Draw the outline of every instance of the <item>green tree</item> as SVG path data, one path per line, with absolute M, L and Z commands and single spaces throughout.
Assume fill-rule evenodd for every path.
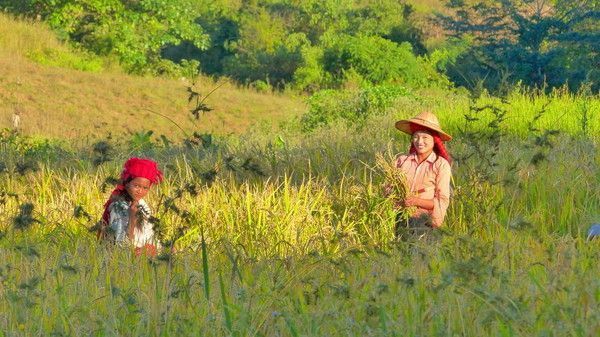
M 176 45 L 186 41 L 198 48 L 205 49 L 208 45 L 208 38 L 199 25 L 194 22 L 195 17 L 187 0 L 130 0 L 126 1 L 116 0 L 25 0 L 21 6 L 12 8 L 5 5 L 5 8 L 20 11 L 31 16 L 39 16 L 44 19 L 62 36 L 100 55 L 115 55 L 126 69 L 134 73 L 158 73 L 170 71 L 174 65 L 163 59 L 160 52 L 169 45 Z
M 341 35 L 321 47 L 323 51 L 319 52 L 313 48 L 307 48 L 303 49 L 304 63 L 296 72 L 295 77 L 298 85 L 305 90 L 314 90 L 314 85 L 310 80 L 320 80 L 318 88 L 341 87 L 348 80 L 359 81 L 361 85 L 373 85 L 389 83 L 397 83 L 414 87 L 425 87 L 439 85 L 446 83 L 445 78 L 438 73 L 430 62 L 413 54 L 412 47 L 407 41 L 399 44 L 378 36 L 357 36 Z
M 340 40 L 340 36 L 376 36 L 400 45 L 404 42 L 410 42 L 413 47 L 402 51 L 425 53 L 421 35 L 409 18 L 412 12 L 411 7 L 393 0 L 273 0 L 234 2 L 226 0 L 202 0 L 196 9 L 200 13 L 198 20 L 211 36 L 211 48 L 198 54 L 204 71 L 213 74 L 228 76 L 249 84 L 256 81 L 267 82 L 276 87 L 282 87 L 292 82 L 295 87 L 312 92 L 321 88 L 339 85 L 340 80 L 339 71 L 334 74 L 324 68 L 323 58 L 326 50 L 331 54 L 332 45 Z M 409 56 L 408 60 L 414 61 L 414 57 Z
M 243 82 L 265 81 L 280 88 L 291 82 L 295 71 L 301 62 L 301 48 L 309 42 L 303 33 L 290 32 L 286 28 L 281 18 L 273 17 L 264 7 L 254 6 L 245 9 L 240 19 L 239 39 L 230 43 L 228 47 L 232 54 L 223 60 L 223 73 Z
M 452 15 L 439 15 L 438 19 L 453 36 L 462 39 L 466 38 L 472 41 L 472 46 L 467 52 L 457 59 L 455 66 L 450 68 L 448 73 L 458 84 L 469 85 L 482 79 L 486 88 L 496 91 L 506 89 L 512 84 L 518 82 L 535 87 L 555 87 L 567 84 L 574 90 L 586 82 L 591 84 L 597 91 L 600 85 L 599 60 L 600 39 L 599 10 L 598 1 L 586 1 L 582 0 L 570 1 L 558 0 L 552 3 L 544 0 L 522 0 L 480 1 L 472 3 L 462 0 L 450 0 L 447 6 L 454 11 Z

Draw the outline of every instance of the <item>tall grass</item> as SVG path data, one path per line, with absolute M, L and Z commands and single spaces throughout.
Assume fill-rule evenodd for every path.
M 93 72 L 98 72 L 102 71 L 106 68 L 116 69 L 116 66 L 110 64 L 110 61 L 80 50 L 78 51 L 64 43 L 58 40 L 56 36 L 44 23 L 31 20 L 26 21 L 14 19 L 6 14 L 0 13 L 0 54 L 5 57 L 9 56 L 16 60 L 19 58 L 26 58 L 43 65 L 71 69 Z
M 5 335 L 20 336 L 42 335 L 163 336 L 177 335 L 246 336 L 305 335 L 309 336 L 408 335 L 568 335 L 574 331 L 583 336 L 593 336 L 598 329 L 597 247 L 570 237 L 550 237 L 540 241 L 526 234 L 502 230 L 497 237 L 489 239 L 464 235 L 446 236 L 439 244 L 427 245 L 420 243 L 392 246 L 384 252 L 347 250 L 335 255 L 291 256 L 285 259 L 254 260 L 245 256 L 242 250 L 230 245 L 209 245 L 209 268 L 204 270 L 197 252 L 180 253 L 171 264 L 132 257 L 128 252 L 100 246 L 94 241 L 51 236 L 44 242 L 26 242 L 22 235 L 3 239 L 2 288 L 3 296 L 0 304 L 3 314 L 2 329 Z M 211 273 L 211 287 L 218 290 L 205 297 L 205 272 Z
M 503 105 L 507 112 L 506 121 L 503 126 L 504 131 L 526 138 L 531 133 L 528 126 L 543 109 L 543 113 L 535 122 L 535 126 L 540 129 L 556 129 L 570 134 L 591 137 L 596 137 L 600 132 L 600 100 L 598 95 L 590 95 L 586 92 L 572 93 L 562 89 L 557 89 L 547 95 L 542 92 L 530 92 L 516 88 L 504 100 L 484 95 L 477 99 L 477 105 L 482 106 L 488 104 Z M 415 115 L 415 111 L 426 110 L 432 110 L 443 122 L 443 126 L 450 130 L 457 130 L 464 127 L 465 123 L 464 115 L 469 112 L 471 102 L 467 94 L 437 91 L 437 90 L 420 92 L 416 97 L 407 97 L 400 100 L 392 109 L 397 117 L 408 118 Z M 492 117 L 481 113 L 479 123 L 482 127 L 492 121 Z
M 238 137 L 215 137 L 212 142 L 197 146 L 169 145 L 133 149 L 118 143 L 109 160 L 95 167 L 92 150 L 71 144 L 34 142 L 26 138 L 3 134 L 0 143 L 0 334 L 7 336 L 175 336 L 429 336 L 433 335 L 490 336 L 594 336 L 600 328 L 600 289 L 597 241 L 585 241 L 585 229 L 600 217 L 600 160 L 597 134 L 586 132 L 557 115 L 559 109 L 529 109 L 524 94 L 497 109 L 467 110 L 470 123 L 445 111 L 438 114 L 444 126 L 455 138 L 448 146 L 454 158 L 452 198 L 444 226 L 431 241 L 393 240 L 394 211 L 381 192 L 384 179 L 375 168 L 377 152 L 406 152 L 409 138 L 392 129 L 393 121 L 408 110 L 369 120 L 362 128 L 335 126 L 304 135 L 291 128 L 277 133 L 257 132 Z M 176 253 L 165 252 L 156 258 L 136 257 L 128 250 L 97 241 L 89 230 L 96 222 L 112 186 L 107 180 L 118 175 L 123 161 L 130 155 L 149 155 L 159 162 L 166 179 L 152 191 L 149 198 L 165 241 L 175 240 Z M 582 104 L 583 96 L 574 96 L 572 102 L 564 106 L 594 106 L 596 98 Z M 523 118 L 510 118 L 513 106 L 523 110 Z M 559 121 L 544 128 L 542 118 Z M 548 128 L 562 130 L 558 135 L 546 132 Z M 452 114 L 460 115 L 460 106 Z
M 38 50 L 49 49 L 65 50 L 67 49 L 63 44 L 59 42 L 54 33 L 48 29 L 46 25 L 42 22 L 17 20 L 4 13 L 0 13 L 0 45 L 2 48 L 0 52 L 5 53 L 9 53 L 24 56 L 31 52 Z

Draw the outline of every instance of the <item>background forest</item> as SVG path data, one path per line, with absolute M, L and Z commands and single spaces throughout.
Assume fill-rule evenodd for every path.
M 599 61 L 600 36 L 599 4 L 597 0 L 513 0 L 491 1 L 457 0 L 446 1 L 347 0 L 83 0 L 0 0 L 0 8 L 17 15 L 44 20 L 64 39 L 92 53 L 116 59 L 130 73 L 176 76 L 196 69 L 209 76 L 225 76 L 261 89 L 292 89 L 308 92 L 354 85 L 365 86 L 398 84 L 416 88 L 462 86 L 472 89 L 481 85 L 492 92 L 502 92 L 517 84 L 548 90 L 566 85 L 573 91 L 585 86 L 596 92 L 600 86 Z

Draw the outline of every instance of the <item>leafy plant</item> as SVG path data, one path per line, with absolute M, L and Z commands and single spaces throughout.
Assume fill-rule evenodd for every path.
M 133 133 L 129 142 L 130 149 L 133 151 L 136 151 L 144 153 L 152 149 L 155 145 L 152 139 L 153 131 L 149 130 L 150 131 L 141 131 Z
M 302 118 L 301 122 L 304 130 L 309 131 L 321 126 L 327 126 L 338 120 L 342 120 L 351 125 L 355 125 L 359 126 L 367 120 L 369 116 L 383 115 L 393 108 L 397 100 L 401 97 L 412 97 L 410 90 L 400 85 L 382 85 L 380 86 L 368 86 L 362 89 L 356 90 L 323 90 L 316 93 L 309 98 L 308 102 L 309 106 L 309 110 Z
M 453 13 L 449 15 L 437 15 L 438 20 L 454 37 L 471 39 L 472 47 L 458 58 L 448 73 L 455 82 L 470 88 L 479 80 L 483 80 L 484 86 L 495 92 L 505 92 L 514 84 L 520 82 L 532 87 L 543 88 L 547 86 L 551 88 L 567 85 L 574 91 L 589 82 L 596 92 L 599 88 L 597 68 L 594 61 L 597 57 L 600 38 L 597 22 L 600 14 L 594 1 L 561 1 L 552 2 L 541 0 L 503 0 L 494 2 L 484 1 L 471 2 L 463 1 L 448 1 L 447 6 Z

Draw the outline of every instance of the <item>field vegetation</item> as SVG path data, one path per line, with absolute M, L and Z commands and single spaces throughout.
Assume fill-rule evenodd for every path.
M 600 328 L 599 240 L 586 238 L 590 224 L 600 222 L 600 102 L 595 55 L 594 39 L 597 2 L 531 1 L 474 2 L 398 1 L 94 1 L 0 0 L 0 42 L 0 336 L 596 336 Z M 394 122 L 425 110 L 434 111 L 453 140 L 448 144 L 453 170 L 451 201 L 443 228 L 423 240 L 406 235 L 394 237 L 395 209 L 383 192 L 385 174 L 380 163 L 408 150 L 409 137 L 393 129 Z M 96 240 L 95 230 L 105 202 L 127 157 L 153 157 L 166 176 L 148 195 L 156 231 L 165 249 L 156 257 L 136 256 L 129 249 Z M 467 34 L 477 20 L 492 22 L 508 10 L 512 21 Z M 497 31 L 525 34 L 495 49 L 490 36 Z M 10 116 L 17 110 L 23 115 L 20 129 L 13 129 Z M 520 69 L 507 57 L 521 48 Z
M 5 132 L 2 138 L 2 249 L 2 326 L 7 335 L 196 335 L 380 335 L 565 335 L 592 336 L 597 331 L 599 295 L 597 242 L 586 242 L 586 229 L 600 214 L 598 137 L 568 124 L 552 123 L 553 130 L 535 124 L 539 109 L 532 119 L 499 119 L 494 109 L 477 110 L 487 104 L 473 104 L 461 126 L 447 128 L 455 136 L 450 149 L 455 159 L 453 199 L 445 227 L 433 242 L 393 240 L 394 211 L 381 193 L 382 177 L 375 167 L 375 153 L 400 153 L 407 148 L 407 139 L 389 127 L 397 117 L 393 114 L 371 117 L 358 126 L 341 123 L 307 132 L 254 133 L 240 137 L 206 138 L 187 145 L 98 143 L 92 148 L 65 148 Z M 90 231 L 99 217 L 102 205 L 124 159 L 131 155 L 151 156 L 160 162 L 168 178 L 152 192 L 151 200 L 164 242 L 174 244 L 178 252 L 149 259 L 98 242 Z M 510 131 L 530 128 L 525 136 Z

